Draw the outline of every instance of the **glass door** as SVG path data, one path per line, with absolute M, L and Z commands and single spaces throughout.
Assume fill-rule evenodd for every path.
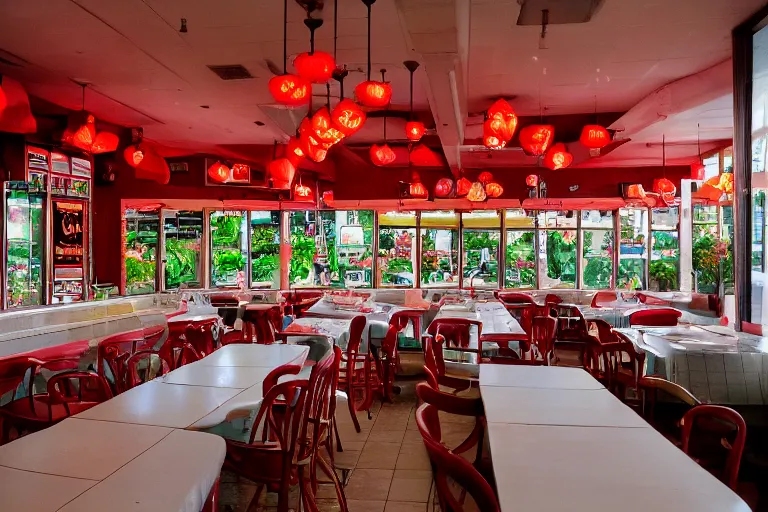
M 160 219 L 158 211 L 143 211 L 128 209 L 125 212 L 124 264 L 127 295 L 147 294 L 156 292 L 156 265 L 159 233 L 160 229 Z
M 6 280 L 6 308 L 11 308 L 43 304 L 44 292 L 43 270 L 44 216 L 44 194 L 29 193 L 27 182 L 7 182 L 5 193 Z
M 338 211 L 321 211 L 320 215 L 323 220 L 322 224 L 326 232 L 326 237 L 329 249 L 329 263 L 331 271 L 331 283 L 333 287 L 348 288 L 370 288 L 372 283 L 373 241 L 374 212 L 370 210 L 352 211 L 336 210 Z
M 617 288 L 631 290 L 641 290 L 647 288 L 647 276 L 646 272 L 648 260 L 648 246 L 647 242 L 648 230 L 648 210 L 644 208 L 627 208 L 619 210 L 620 234 L 619 257 L 619 263 L 617 275 Z
M 612 288 L 613 278 L 614 232 L 614 216 L 612 211 L 584 210 L 581 214 L 582 257 L 581 262 L 581 289 L 605 289 Z
M 414 288 L 416 281 L 416 225 L 417 221 L 415 210 L 405 212 L 388 212 L 379 214 L 379 230 L 378 281 L 380 287 Z
M 718 214 L 718 207 L 714 205 L 693 205 L 692 256 L 692 266 L 695 277 L 695 291 L 702 293 L 716 293 L 719 282 L 720 258 L 717 253 L 720 245 Z
M 501 226 L 499 212 L 494 210 L 481 211 L 462 213 L 462 240 L 463 258 L 462 263 L 463 287 L 470 288 L 498 288 L 499 280 L 499 246 Z
M 508 209 L 506 213 L 506 253 L 505 288 L 535 289 L 537 285 L 535 249 L 535 219 L 533 212 L 529 213 L 521 209 Z
M 650 288 L 660 291 L 670 291 L 678 289 L 679 271 L 679 207 L 654 208 L 651 213 L 651 259 L 649 270 Z
M 280 211 L 250 211 L 250 242 L 251 264 L 251 287 L 259 289 L 279 289 L 280 281 Z
M 421 287 L 430 288 L 456 288 L 460 285 L 458 271 L 459 265 L 459 215 L 452 211 L 422 211 L 420 220 L 421 234 Z
M 247 243 L 247 211 L 211 211 L 209 215 L 211 244 L 211 287 L 217 288 L 222 287 L 246 287 Z
M 578 222 L 575 210 L 567 211 L 543 211 L 538 213 L 539 237 L 539 289 L 570 289 L 576 287 L 577 269 L 577 232 Z
M 187 288 L 202 288 L 202 271 L 201 248 L 203 233 L 203 211 L 185 211 L 163 210 L 164 254 L 163 261 L 164 265 L 164 289 Z

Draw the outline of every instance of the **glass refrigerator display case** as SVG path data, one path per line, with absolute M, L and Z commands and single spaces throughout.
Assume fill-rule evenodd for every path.
M 472 288 L 497 288 L 499 281 L 499 248 L 501 221 L 499 212 L 495 210 L 477 210 L 462 214 L 463 259 L 462 263 L 463 287 Z
M 614 216 L 612 211 L 584 210 L 581 214 L 581 238 L 582 248 L 581 271 L 581 289 L 605 289 L 612 288 L 613 282 L 614 229 Z
M 527 212 L 521 209 L 508 209 L 505 214 L 506 225 L 505 284 L 506 288 L 533 289 L 537 286 L 536 268 L 535 231 L 535 217 L 533 212 Z
M 627 208 L 619 210 L 619 219 L 620 241 L 616 288 L 633 290 L 646 289 L 647 283 L 648 247 L 647 241 L 649 225 L 648 224 L 648 208 Z
M 278 289 L 280 285 L 280 211 L 250 211 L 249 227 L 250 226 L 251 287 L 259 289 Z
M 415 211 L 407 211 L 405 212 L 388 212 L 379 214 L 378 253 L 378 279 L 379 287 L 414 288 L 416 281 L 416 267 L 417 263 L 416 238 L 417 215 Z
M 433 288 L 457 288 L 459 284 L 459 215 L 452 211 L 423 211 L 420 218 L 421 236 L 421 286 Z
M 661 291 L 669 291 L 678 289 L 679 277 L 679 259 L 680 255 L 679 244 L 679 207 L 669 207 L 667 208 L 654 208 L 651 212 L 651 259 L 649 267 L 649 273 L 650 289 Z
M 157 292 L 157 254 L 159 245 L 160 223 L 160 214 L 159 210 L 144 211 L 132 209 L 126 209 L 124 215 L 124 259 L 125 293 L 131 295 L 153 293 Z
M 201 249 L 203 234 L 203 211 L 180 211 L 163 209 L 162 213 L 163 223 L 163 262 L 164 289 L 187 288 L 201 288 L 203 280 L 202 272 Z
M 31 191 L 29 182 L 10 181 L 5 183 L 3 196 L 4 202 L 5 274 L 5 288 L 4 309 L 44 304 L 44 283 L 45 268 L 44 264 L 45 216 L 45 193 L 38 191 L 34 184 Z
M 568 289 L 576 287 L 577 257 L 577 235 L 578 219 L 575 211 L 570 210 L 566 211 L 542 211 L 538 213 L 539 239 L 539 289 Z
M 210 286 L 214 288 L 225 287 L 247 287 L 245 270 L 247 263 L 248 246 L 247 211 L 217 211 L 209 212 L 211 246 Z
M 87 202 L 56 198 L 51 201 L 52 224 L 53 260 L 53 289 L 51 295 L 51 304 L 68 303 L 86 299 L 84 267 L 85 243 L 85 234 L 87 230 Z

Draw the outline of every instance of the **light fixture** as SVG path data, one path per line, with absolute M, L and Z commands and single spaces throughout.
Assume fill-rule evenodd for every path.
M 294 167 L 298 167 L 298 165 L 305 156 L 306 156 L 301 143 L 297 137 L 291 136 L 286 147 L 286 151 L 285 156 L 294 166 Z
M 480 181 L 472 183 L 467 195 L 467 199 L 472 202 L 481 202 L 486 200 L 487 196 L 485 188 Z
M 82 108 L 80 112 L 73 113 L 69 116 L 68 125 L 62 136 L 62 142 L 93 154 L 103 153 L 116 151 L 120 139 L 114 134 L 110 132 L 101 132 L 97 133 L 95 123 L 96 121 L 93 115 L 85 111 L 85 92 L 87 84 L 81 84 L 82 90 Z
M 462 197 L 467 196 L 471 188 L 472 184 L 467 178 L 462 176 L 456 183 L 456 193 L 458 197 Z
M 381 108 L 387 106 L 391 100 L 392 92 L 391 86 L 384 81 L 383 70 L 382 71 L 382 81 L 380 82 L 371 80 L 371 7 L 375 2 L 375 0 L 362 0 L 367 9 L 367 24 L 368 28 L 367 41 L 367 79 L 359 84 L 355 88 L 355 95 L 360 103 L 365 106 L 375 108 Z
M 504 189 L 499 183 L 495 182 L 490 182 L 485 184 L 485 192 L 489 198 L 496 198 L 500 197 L 503 193 Z
M 319 18 L 311 18 L 308 12 L 308 16 L 304 21 L 305 26 L 310 30 L 310 51 L 299 54 L 294 60 L 294 66 L 301 77 L 312 83 L 325 83 L 331 78 L 336 66 L 333 56 L 325 52 L 319 51 L 315 51 L 315 30 L 322 26 L 323 20 Z
M 545 125 L 539 124 L 537 125 L 530 125 L 522 128 L 519 134 L 520 145 L 526 154 L 534 156 L 540 156 L 544 154 L 554 139 L 555 128 L 551 125 Z
M 312 117 L 312 127 L 321 142 L 327 144 L 332 145 L 341 141 L 345 135 L 341 131 L 334 127 L 331 119 L 331 115 L 328 108 L 324 106 L 317 111 Z
M 393 163 L 396 159 L 396 154 L 386 143 L 380 146 L 375 144 L 373 144 L 370 148 L 369 152 L 372 163 L 378 166 L 385 166 Z
M 502 140 L 495 132 L 492 127 L 492 121 L 488 118 L 483 124 L 483 142 L 484 146 L 490 149 L 501 149 L 506 146 L 506 141 Z
M 217 161 L 208 168 L 208 175 L 210 179 L 214 181 L 219 183 L 223 183 L 230 179 L 231 169 L 227 166 L 219 161 Z
M 652 191 L 658 195 L 662 202 L 668 206 L 673 202 L 676 194 L 676 187 L 673 182 L 665 177 L 654 179 Z M 662 134 L 662 170 L 664 177 L 666 174 L 666 157 L 665 134 Z
M 312 195 L 312 191 L 310 187 L 303 185 L 301 181 L 301 177 L 299 177 L 299 182 L 295 185 L 294 191 L 296 199 L 300 200 L 304 200 L 311 199 Z
M 701 154 L 700 143 L 700 125 L 701 124 L 697 123 L 697 150 L 699 158 L 699 162 L 691 166 L 691 179 L 696 180 L 704 180 L 706 168 L 703 162 Z
M 537 175 L 532 174 L 527 176 L 525 182 L 526 182 L 526 186 L 530 188 L 534 188 L 538 187 L 539 179 L 538 175 Z
M 421 182 L 421 178 L 417 172 L 413 172 L 411 175 L 411 182 L 409 188 L 409 193 L 411 197 L 421 199 L 428 199 L 428 191 L 424 184 Z
M 482 171 L 478 176 L 478 181 L 485 185 L 489 183 L 493 180 L 493 174 L 487 171 Z
M 302 145 L 301 149 L 308 158 L 317 163 L 324 161 L 327 155 L 327 150 L 329 146 L 327 146 L 319 140 L 316 133 L 312 127 L 312 123 L 309 118 L 304 118 L 299 128 L 300 138 Z
M 512 108 L 506 100 L 502 99 L 498 99 L 487 111 L 487 119 L 484 129 L 498 138 L 498 145 L 503 148 L 509 140 L 513 137 L 517 124 L 517 117 Z
M 442 178 L 437 181 L 435 186 L 434 193 L 436 197 L 441 198 L 446 198 L 450 196 L 453 191 L 453 187 L 454 183 L 452 179 L 448 178 Z
M 133 145 L 125 147 L 123 154 L 125 160 L 128 165 L 134 168 L 141 164 L 144 157 L 144 151 L 140 147 L 140 145 Z
M 288 106 L 297 106 L 305 104 L 310 100 L 311 86 L 309 82 L 300 76 L 287 73 L 287 10 L 288 0 L 284 0 L 283 12 L 284 16 L 283 23 L 283 74 L 270 79 L 268 86 L 270 92 L 273 98 L 279 103 Z
M 424 123 L 413 120 L 413 83 L 414 73 L 419 66 L 417 61 L 408 60 L 403 63 L 409 72 L 410 86 L 410 96 L 409 119 L 407 123 L 406 122 L 405 132 L 407 139 L 412 142 L 418 142 L 422 137 L 425 131 Z
M 545 154 L 543 160 L 544 166 L 552 170 L 558 170 L 566 168 L 573 162 L 573 155 L 567 151 L 565 145 L 562 143 L 555 143 Z
M 268 174 L 272 182 L 272 187 L 278 189 L 289 189 L 295 173 L 296 169 L 295 167 L 289 158 L 283 157 L 270 161 L 267 166 Z
M 366 115 L 358 105 L 353 101 L 349 99 L 342 99 L 334 108 L 331 114 L 331 118 L 335 126 L 346 136 L 350 136 L 361 129 L 366 120 Z
M 581 144 L 590 149 L 599 149 L 604 147 L 610 143 L 611 139 L 610 135 L 606 128 L 596 124 L 584 126 L 581 133 L 580 140 Z

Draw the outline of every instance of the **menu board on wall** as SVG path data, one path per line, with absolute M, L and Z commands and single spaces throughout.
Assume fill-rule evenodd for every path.
M 91 161 L 79 158 L 73 157 L 72 160 L 72 174 L 78 176 L 91 177 L 92 171 Z
M 84 215 L 83 202 L 53 201 L 53 225 L 54 259 L 55 264 L 72 265 L 82 264 L 83 252 L 83 237 Z
M 52 152 L 51 155 L 51 172 L 58 174 L 70 174 L 70 162 L 69 157 L 60 153 Z
M 49 161 L 50 159 L 48 151 L 32 147 L 27 147 L 27 170 L 41 170 L 47 172 L 49 171 Z

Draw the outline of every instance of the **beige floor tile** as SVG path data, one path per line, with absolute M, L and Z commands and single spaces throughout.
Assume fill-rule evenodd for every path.
M 425 503 L 414 502 L 392 501 L 387 501 L 386 506 L 383 512 L 426 512 L 427 508 L 427 504 Z
M 431 470 L 414 470 L 396 469 L 393 476 L 394 478 L 407 479 L 432 479 L 433 475 Z
M 317 499 L 316 501 L 319 511 L 320 512 L 339 512 L 341 508 L 337 500 L 333 499 Z
M 384 469 L 394 469 L 397 462 L 400 450 L 400 443 L 384 443 L 368 441 L 365 446 L 357 462 L 357 468 Z
M 375 425 L 368 437 L 368 442 L 377 442 L 394 443 L 399 444 L 403 442 L 405 431 L 404 429 L 390 430 L 378 429 Z
M 358 468 L 353 471 L 348 484 L 345 489 L 345 494 L 348 500 L 361 500 L 386 501 L 394 471 L 382 469 L 364 469 Z
M 384 501 L 358 500 L 347 500 L 349 512 L 383 512 L 386 502 Z
M 431 472 L 427 478 L 417 475 L 408 475 L 409 477 L 403 478 L 400 472 L 400 476 L 395 476 L 392 481 L 388 497 L 388 501 L 397 501 L 426 503 L 428 501 L 432 482 Z
M 346 441 L 342 438 L 342 447 L 344 451 L 350 450 L 351 451 L 362 451 L 363 447 L 364 447 L 365 441 Z M 340 451 L 336 453 L 341 453 Z
M 414 431 L 415 430 L 407 430 L 402 441 L 404 443 L 422 443 L 423 441 L 421 434 L 418 430 Z
M 401 447 L 395 467 L 396 469 L 411 470 L 431 470 L 431 464 L 423 443 L 404 443 Z
M 353 450 L 349 450 L 345 449 L 343 452 L 339 453 L 337 452 L 334 456 L 334 465 L 339 468 L 350 469 L 354 468 L 357 464 L 360 457 L 361 451 Z

